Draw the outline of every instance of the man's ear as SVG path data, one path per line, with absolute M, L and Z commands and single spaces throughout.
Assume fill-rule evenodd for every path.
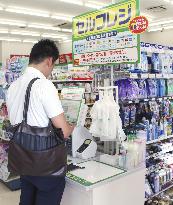
M 51 67 L 53 63 L 53 59 L 54 58 L 51 57 L 47 58 L 47 64 L 50 68 Z

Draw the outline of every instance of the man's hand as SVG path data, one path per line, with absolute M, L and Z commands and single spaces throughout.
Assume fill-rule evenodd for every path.
M 72 133 L 76 125 L 71 125 L 66 121 L 64 113 L 63 113 L 59 115 L 51 119 L 51 120 L 53 124 L 56 128 L 61 128 L 63 132 L 64 136 L 64 138 L 68 138 Z

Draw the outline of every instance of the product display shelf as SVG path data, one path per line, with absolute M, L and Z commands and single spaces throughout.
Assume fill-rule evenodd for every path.
M 152 144 L 165 140 L 173 138 L 173 135 L 169 135 L 171 136 L 163 136 L 157 139 L 146 142 L 146 145 Z
M 8 142 L 10 141 L 10 139 L 3 136 L 5 136 L 5 133 L 4 130 L 2 135 L 0 135 L 0 140 L 2 140 Z
M 152 154 L 147 157 L 146 158 L 146 159 L 159 157 L 167 153 L 172 152 L 173 152 L 173 148 L 164 152 L 160 152 Z
M 66 83 L 79 82 L 90 82 L 90 83 L 94 81 L 90 80 L 50 80 L 54 83 Z
M 12 191 L 19 190 L 21 188 L 20 181 L 20 177 L 18 176 L 12 176 L 10 175 L 7 180 L 0 180 L 1 184 L 2 183 Z M 8 138 L 3 137 L 5 136 L 5 132 L 3 132 L 3 133 L 0 137 L 0 141 L 7 143 L 11 140 Z
M 146 101 L 144 102 L 159 100 L 165 100 L 169 99 L 169 100 L 173 99 L 173 97 L 171 96 L 165 96 L 161 97 L 157 97 L 143 98 L 129 100 L 127 99 L 123 99 L 125 100 L 120 99 L 119 102 L 124 104 L 129 103 L 129 104 L 134 103 L 139 103 L 141 101 Z
M 156 193 L 148 198 L 144 200 L 146 201 L 145 202 L 159 195 L 173 187 L 173 181 L 171 181 L 169 186 L 168 186 L 157 193 Z

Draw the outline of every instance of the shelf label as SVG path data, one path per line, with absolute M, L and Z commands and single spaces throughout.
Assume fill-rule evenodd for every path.
M 138 79 L 138 74 L 136 73 L 131 73 L 130 76 L 130 78 L 134 79 Z
M 141 74 L 141 78 L 144 79 L 148 78 L 148 74 L 146 72 L 145 74 Z
M 156 74 L 156 78 L 159 78 L 157 79 L 162 78 L 163 78 L 163 75 L 161 74 Z
M 169 75 L 167 74 L 163 74 L 163 77 L 167 79 L 169 78 Z
M 155 74 L 149 74 L 149 78 L 152 79 L 154 79 L 156 77 Z

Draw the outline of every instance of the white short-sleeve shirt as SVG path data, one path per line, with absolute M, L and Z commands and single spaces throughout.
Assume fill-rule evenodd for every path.
M 47 127 L 50 119 L 54 117 L 63 113 L 63 109 L 61 103 L 59 99 L 57 90 L 53 83 L 47 79 L 46 78 L 40 71 L 32 67 L 28 67 L 25 72 L 21 77 L 11 84 L 10 88 L 8 89 L 7 96 L 7 107 L 10 121 L 12 125 L 14 125 L 22 122 L 23 116 L 24 103 L 26 90 L 29 83 L 33 78 L 41 78 L 37 80 L 36 80 L 32 86 L 28 113 L 27 122 L 30 126 Z

